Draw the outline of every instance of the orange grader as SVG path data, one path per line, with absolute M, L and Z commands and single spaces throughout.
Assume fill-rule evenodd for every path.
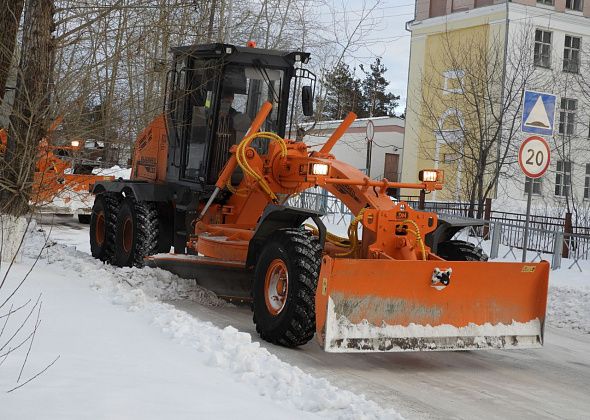
M 86 203 L 91 198 L 88 191 L 93 182 L 113 180 L 115 177 L 86 174 L 78 174 L 72 173 L 72 162 L 59 155 L 58 151 L 62 153 L 66 151 L 74 152 L 80 148 L 80 141 L 74 141 L 72 146 L 55 146 L 50 144 L 49 138 L 62 121 L 61 115 L 50 126 L 46 137 L 39 142 L 31 195 L 31 205 L 43 213 L 77 214 L 79 221 L 85 223 L 90 223 L 90 203 Z M 0 155 L 4 154 L 9 138 L 7 131 L 0 128 Z M 71 205 L 74 200 L 77 204 L 76 209 Z
M 95 183 L 93 191 L 96 195 L 90 228 L 92 253 L 98 259 L 121 266 L 140 265 L 158 266 L 195 281 L 228 299 L 251 302 L 256 328 L 262 339 L 289 347 L 303 345 L 315 335 L 325 351 L 342 352 L 447 350 L 538 347 L 543 342 L 549 263 L 490 263 L 480 249 L 470 243 L 451 239 L 458 231 L 477 222 L 447 219 L 434 213 L 414 210 L 405 202 L 388 197 L 387 190 L 403 188 L 431 191 L 443 189 L 443 172 L 436 170 L 421 170 L 418 182 L 404 183 L 374 180 L 330 154 L 334 145 L 356 117 L 352 112 L 319 150 L 312 150 L 305 142 L 286 139 L 288 113 L 312 114 L 315 76 L 304 68 L 310 54 L 238 47 L 226 43 L 173 48 L 174 65 L 169 76 L 166 110 L 139 135 L 134 151 L 132 180 Z M 316 186 L 325 189 L 344 203 L 354 216 L 345 239 L 328 233 L 319 213 L 286 205 L 288 198 Z M 300 109 L 294 97 L 302 97 Z

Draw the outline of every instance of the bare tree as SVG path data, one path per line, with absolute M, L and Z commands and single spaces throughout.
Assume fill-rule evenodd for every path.
M 24 0 L 0 0 L 0 28 L 3 28 L 0 34 L 0 104 L 4 98 L 6 89 L 6 85 L 10 72 L 13 60 L 16 43 L 16 38 L 24 4 Z
M 469 216 L 482 217 L 484 200 L 493 194 L 503 170 L 508 164 L 516 161 L 516 147 L 524 89 L 534 78 L 533 56 L 522 51 L 532 51 L 532 32 L 526 28 L 509 42 L 520 47 L 506 49 L 504 34 L 494 32 L 476 31 L 465 37 L 461 32 L 447 32 L 441 35 L 440 46 L 436 56 L 429 56 L 425 63 L 419 95 L 421 100 L 416 110 L 423 133 L 431 137 L 431 141 L 424 143 L 422 153 L 439 164 L 446 164 L 448 170 L 447 182 L 455 192 L 455 199 L 466 199 L 469 203 Z
M 22 47 L 14 106 L 11 114 L 6 151 L 2 161 L 2 179 L 0 183 L 0 211 L 17 217 L 28 213 L 38 142 L 45 134 L 49 123 L 48 119 L 52 65 L 53 44 L 52 33 L 54 29 L 53 18 L 53 1 L 31 1 L 26 3 Z

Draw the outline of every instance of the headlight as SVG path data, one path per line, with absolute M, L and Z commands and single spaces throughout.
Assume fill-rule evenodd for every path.
M 316 163 L 311 165 L 311 173 L 314 175 L 327 175 L 328 171 L 329 165 L 321 163 Z
M 78 140 L 75 140 L 71 141 L 71 146 L 74 147 L 78 147 L 80 146 L 80 142 Z
M 444 177 L 443 176 L 443 172 L 438 170 L 421 170 L 419 173 L 419 180 L 423 182 L 442 182 Z

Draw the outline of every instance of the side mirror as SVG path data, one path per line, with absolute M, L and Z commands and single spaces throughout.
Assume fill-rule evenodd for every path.
M 313 96 L 312 87 L 308 85 L 302 87 L 302 104 L 303 114 L 306 116 L 313 116 L 314 112 L 313 105 Z

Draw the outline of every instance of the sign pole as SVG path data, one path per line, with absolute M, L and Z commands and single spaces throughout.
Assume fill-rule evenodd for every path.
M 529 183 L 529 188 L 527 200 L 527 204 L 525 224 L 523 244 L 522 259 L 522 263 L 526 262 L 528 243 L 529 231 L 530 215 L 532 196 L 534 179 L 529 177 L 525 178 Z
M 526 178 L 524 183 L 529 182 L 529 189 L 527 199 L 527 204 L 523 243 L 522 262 L 526 262 L 529 234 L 531 204 L 534 185 L 534 179 L 542 177 L 548 169 L 550 162 L 550 146 L 543 137 L 533 135 L 522 142 L 519 151 L 518 162 Z M 554 130 L 557 96 L 549 93 L 536 92 L 526 89 L 523 96 L 523 106 L 521 128 L 521 132 L 546 136 L 552 136 Z
M 372 154 L 372 141 L 371 139 L 367 139 L 367 148 L 366 165 L 367 177 L 369 177 L 370 178 Z
M 367 177 L 371 178 L 370 177 L 371 168 L 372 160 L 372 146 L 374 135 L 374 124 L 370 119 L 367 123 L 366 130 L 367 152 L 366 161 L 366 165 Z

